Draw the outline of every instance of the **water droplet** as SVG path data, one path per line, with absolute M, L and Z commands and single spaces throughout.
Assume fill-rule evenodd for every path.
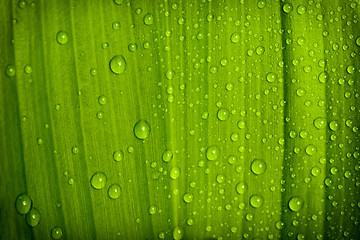
M 322 170 L 318 167 L 314 167 L 313 169 L 312 167 L 311 173 L 314 177 L 315 175 L 315 177 L 320 175 L 321 171 Z
M 278 230 L 284 229 L 285 227 L 285 223 L 283 221 L 279 220 L 280 221 L 277 221 L 275 225 Z
M 330 122 L 329 125 L 330 129 L 334 131 L 337 131 L 339 129 L 339 125 L 337 121 L 334 120 Z
M 236 190 L 238 194 L 242 194 L 241 195 L 246 193 L 248 189 L 248 187 L 246 183 L 244 182 L 239 182 L 236 187 Z
M 296 212 L 301 210 L 304 204 L 304 201 L 299 197 L 293 197 L 289 202 L 289 207 L 292 211 Z
M 259 9 L 263 9 L 266 5 L 266 4 L 265 0 L 259 0 L 257 3 L 257 5 Z
M 328 78 L 328 74 L 325 72 L 321 72 L 318 76 L 318 81 L 319 79 L 320 83 L 326 83 Z
M 54 239 L 60 239 L 62 236 L 63 235 L 62 230 L 60 227 L 54 227 L 51 231 L 51 237 Z
M 351 65 L 347 67 L 347 71 L 349 74 L 353 74 L 355 71 L 355 67 Z
M 121 194 L 121 189 L 120 185 L 115 183 L 115 184 L 110 185 L 108 189 L 108 195 L 111 199 L 115 199 L 119 198 L 119 197 Z M 104 187 L 105 185 L 105 184 L 103 185 Z M 106 183 L 106 179 L 105 182 Z
M 30 210 L 32 206 L 32 201 L 30 197 L 27 194 L 23 193 L 19 195 L 18 195 L 15 202 L 15 207 L 18 213 L 23 215 L 27 214 Z
M 225 182 L 225 176 L 221 174 L 220 174 L 218 175 L 217 175 L 216 179 L 219 184 L 220 182 L 220 184 Z
M 106 103 L 106 96 L 100 96 L 98 99 L 99 104 L 101 105 L 105 105 Z
M 73 154 L 77 154 L 79 152 L 79 148 L 76 146 L 75 145 L 72 149 L 72 152 Z
M 286 3 L 285 5 L 284 3 L 283 10 L 285 13 L 290 13 L 291 12 L 293 8 L 291 4 Z
M 231 154 L 228 158 L 228 163 L 232 165 L 236 163 L 237 159 L 236 156 L 232 155 Z
M 230 38 L 231 42 L 234 43 L 238 43 L 240 40 L 240 35 L 237 33 L 233 33 Z
M 137 49 L 137 44 L 135 43 L 130 43 L 128 46 L 129 51 L 131 52 L 135 52 Z
M 91 178 L 90 182 L 93 188 L 94 187 L 96 189 L 101 189 L 105 187 L 107 181 L 107 177 L 106 177 L 105 173 L 101 172 L 96 172 L 96 174 L 95 172 Z
M 31 74 L 32 72 L 32 67 L 29 65 L 25 65 L 24 70 L 25 73 L 27 74 Z
M 153 15 L 149 13 L 145 15 L 143 20 L 146 25 L 148 25 L 148 26 L 153 24 L 154 20 Z
M 150 215 L 154 215 L 156 212 L 157 207 L 155 205 L 151 205 L 148 210 L 148 211 Z
M 27 7 L 27 2 L 24 0 L 20 0 L 18 3 L 19 8 L 23 9 Z
M 182 229 L 177 226 L 176 226 L 173 231 L 173 236 L 174 240 L 179 240 L 183 238 L 184 233 Z
M 170 177 L 174 180 L 178 179 L 180 175 L 180 169 L 177 167 L 173 167 L 170 171 Z
M 26 223 L 29 225 L 27 226 L 33 227 L 37 226 L 39 224 L 41 217 L 40 213 L 36 208 L 32 208 L 26 215 L 25 217 Z
M 113 154 L 113 159 L 118 162 L 124 159 L 124 152 L 120 150 L 119 151 L 115 151 Z
M 115 55 L 110 61 L 110 67 L 111 71 L 115 74 L 119 74 L 123 73 L 126 69 L 126 62 L 123 56 L 121 55 Z
M 224 121 L 228 119 L 230 114 L 229 110 L 225 108 L 220 108 L 217 113 L 217 116 L 219 120 Z
M 316 128 L 320 130 L 325 128 L 326 126 L 326 119 L 322 117 L 319 117 L 315 119 L 313 123 Z
M 185 193 L 183 197 L 183 200 L 187 203 L 191 203 L 193 200 L 193 194 L 189 193 Z
M 116 21 L 112 23 L 112 27 L 115 31 L 116 30 L 120 29 L 120 25 L 121 26 L 119 21 Z
M 135 125 L 133 130 L 134 134 L 137 138 L 141 140 L 145 139 L 149 136 L 151 129 L 149 123 L 145 120 L 139 120 Z
M 219 157 L 220 151 L 218 147 L 214 145 L 207 147 L 206 156 L 206 158 L 211 161 L 214 160 L 215 160 Z
M 297 8 L 297 10 L 298 14 L 303 15 L 306 11 L 306 7 L 303 5 L 299 5 Z
M 68 33 L 63 31 L 59 31 L 56 36 L 56 39 L 59 44 L 63 45 L 68 43 L 69 39 Z
M 168 80 L 174 79 L 173 78 L 175 74 L 176 73 L 172 70 L 168 70 L 165 75 Z
M 258 175 L 263 174 L 266 170 L 266 166 L 267 166 L 265 162 L 265 161 L 258 159 L 254 160 L 251 164 L 251 169 L 254 174 Z
M 270 83 L 274 82 L 275 81 L 277 77 L 275 73 L 271 72 L 266 75 L 266 80 Z
M 237 125 L 239 129 L 244 129 L 245 127 L 245 121 L 241 120 L 239 121 L 238 121 Z
M 5 73 L 8 77 L 12 77 L 15 76 L 16 70 L 15 72 L 15 67 L 13 65 L 9 64 L 10 65 L 7 65 L 5 72 Z
M 250 201 L 250 205 L 254 207 L 254 208 L 258 208 L 262 206 L 263 202 L 263 197 L 259 195 L 255 194 L 251 196 Z
M 173 158 L 173 154 L 171 150 L 165 150 L 163 153 L 162 158 L 164 162 L 168 162 Z
M 316 153 L 317 149 L 315 145 L 311 144 L 307 146 L 306 149 L 306 153 L 311 156 L 312 155 Z
M 357 45 L 360 46 L 360 37 L 357 37 L 356 42 Z

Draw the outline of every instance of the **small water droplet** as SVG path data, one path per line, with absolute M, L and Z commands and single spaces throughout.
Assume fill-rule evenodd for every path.
M 183 238 L 184 233 L 182 229 L 177 226 L 173 229 L 173 236 L 174 240 L 179 240 Z
M 238 43 L 240 40 L 240 35 L 237 33 L 233 33 L 230 38 L 231 42 L 234 43 Z
M 119 5 L 123 3 L 125 1 L 123 0 L 113 0 L 115 4 Z
M 26 74 L 31 74 L 32 72 L 32 67 L 31 66 L 27 64 L 26 66 L 25 64 L 24 71 Z
M 106 177 L 105 173 L 101 172 L 95 172 L 91 178 L 90 182 L 93 188 L 97 189 L 101 189 L 105 187 L 107 181 L 107 177 Z
M 151 130 L 150 125 L 146 120 L 139 120 L 135 125 L 133 130 L 134 134 L 137 138 L 141 140 L 146 139 L 149 135 Z
M 183 197 L 183 200 L 187 203 L 191 203 L 193 200 L 193 194 L 189 193 L 185 193 Z

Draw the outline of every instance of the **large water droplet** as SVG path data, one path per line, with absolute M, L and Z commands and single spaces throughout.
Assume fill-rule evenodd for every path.
M 247 184 L 243 182 L 241 182 L 237 184 L 236 189 L 237 193 L 241 194 L 245 194 L 247 192 L 248 188 Z
M 174 180 L 178 179 L 180 175 L 180 169 L 177 167 L 173 167 L 170 171 L 170 177 Z
M 240 40 L 240 35 L 237 33 L 233 33 L 230 38 L 231 42 L 234 43 L 238 43 Z
M 151 129 L 149 123 L 145 120 L 140 120 L 135 124 L 134 129 L 134 134 L 137 138 L 142 140 L 147 138 L 149 136 Z
M 30 197 L 27 194 L 23 193 L 19 195 L 18 195 L 15 202 L 15 207 L 18 213 L 23 215 L 28 213 L 30 210 L 32 206 L 32 201 Z
M 37 226 L 39 224 L 41 217 L 40 213 L 36 208 L 32 208 L 26 215 L 25 217 L 26 223 L 29 225 L 27 226 L 33 227 Z
M 334 131 L 337 131 L 339 129 L 339 125 L 337 121 L 335 120 L 334 120 L 330 122 L 329 125 L 330 129 Z
M 97 189 L 101 189 L 105 187 L 107 181 L 107 177 L 106 177 L 105 173 L 101 172 L 95 172 L 91 178 L 90 182 L 93 188 Z
M 51 237 L 54 239 L 60 239 L 62 236 L 63 235 L 62 230 L 60 227 L 54 227 L 51 231 Z
M 183 200 L 187 203 L 191 203 L 193 200 L 193 194 L 189 193 L 185 193 L 183 197 Z
M 15 72 L 15 67 L 13 65 L 9 64 L 10 65 L 7 65 L 5 72 L 5 73 L 8 77 L 12 77 L 15 76 L 16 70 Z
M 111 199 L 115 199 L 119 198 L 119 197 L 121 194 L 121 189 L 120 185 L 115 183 L 115 184 L 110 185 L 108 189 L 108 195 Z
M 253 208 L 257 208 L 261 206 L 262 206 L 263 202 L 263 197 L 259 195 L 255 194 L 251 196 L 250 201 L 251 206 L 255 207 Z
M 121 55 L 115 55 L 110 61 L 110 68 L 112 72 L 116 74 L 120 74 L 124 72 L 126 69 L 126 62 L 123 56 Z
M 146 25 L 148 25 L 148 26 L 153 24 L 154 20 L 153 15 L 149 13 L 145 15 L 143 20 Z
M 229 114 L 230 114 L 229 110 L 228 110 L 225 108 L 220 108 L 217 113 L 217 116 L 219 120 L 224 121 L 229 118 Z
M 173 154 L 171 150 L 165 150 L 163 153 L 162 158 L 164 162 L 168 162 L 173 158 Z
M 181 229 L 177 226 L 176 226 L 173 231 L 173 236 L 174 240 L 179 240 L 183 238 L 184 233 L 182 229 Z
M 316 128 L 320 130 L 320 129 L 324 129 L 326 126 L 326 119 L 322 117 L 319 117 L 315 119 L 313 123 Z
M 289 207 L 292 211 L 296 212 L 301 210 L 304 204 L 303 200 L 299 197 L 293 197 L 289 202 Z
M 69 39 L 68 33 L 67 33 L 63 31 L 59 31 L 56 36 L 56 39 L 59 44 L 63 45 L 67 43 L 68 43 Z
M 148 211 L 150 215 L 154 215 L 156 213 L 156 209 L 157 209 L 155 205 L 151 205 L 148 210 Z
M 216 160 L 219 156 L 220 151 L 218 147 L 214 145 L 207 147 L 206 155 L 207 159 L 213 161 L 211 160 Z
M 312 155 L 316 153 L 317 149 L 315 145 L 311 144 L 307 146 L 305 151 L 306 151 L 307 154 L 311 156 Z
M 120 151 L 115 151 L 113 154 L 113 158 L 115 161 L 119 161 L 123 160 L 124 156 L 124 155 L 123 151 L 119 150 Z
M 254 160 L 251 164 L 251 169 L 254 174 L 258 175 L 263 174 L 266 170 L 266 166 L 267 166 L 265 162 L 265 161 L 258 159 Z

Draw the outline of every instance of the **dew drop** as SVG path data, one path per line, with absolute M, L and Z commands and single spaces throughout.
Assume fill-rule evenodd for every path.
M 107 181 L 107 177 L 106 177 L 105 173 L 101 172 L 95 172 L 91 178 L 90 182 L 93 188 L 97 189 L 101 189 L 105 187 Z
M 98 102 L 100 105 L 105 105 L 106 103 L 106 96 L 102 96 L 104 95 L 100 96 L 99 95 Z
M 174 180 L 178 179 L 180 175 L 180 169 L 177 167 L 173 167 L 170 171 L 170 177 Z
M 189 193 L 185 193 L 183 197 L 183 200 L 187 203 L 191 203 L 193 200 L 193 194 Z
M 134 134 L 138 139 L 142 140 L 146 139 L 149 135 L 151 130 L 149 123 L 145 120 L 139 120 L 135 125 L 133 130 Z
M 304 204 L 304 201 L 299 197 L 293 197 L 289 202 L 289 207 L 292 211 L 297 212 L 301 210 Z
M 266 166 L 267 166 L 265 162 L 265 161 L 258 159 L 254 160 L 251 164 L 251 169 L 254 174 L 258 175 L 263 174 L 266 170 Z
M 123 160 L 124 158 L 124 152 L 120 150 L 119 151 L 115 151 L 113 154 L 113 159 L 118 162 Z
M 262 206 L 263 202 L 263 197 L 259 195 L 255 194 L 251 196 L 250 199 L 250 205 L 255 208 L 258 208 Z
M 326 126 L 326 119 L 322 117 L 319 117 L 315 119 L 313 123 L 316 128 L 320 130 L 325 128 Z
M 143 19 L 144 23 L 149 26 L 150 25 L 152 25 L 154 21 L 153 15 L 149 13 L 145 15 Z
M 326 72 L 322 72 L 318 75 L 318 79 L 320 83 L 326 83 L 328 78 L 328 74 Z
M 69 39 L 68 33 L 63 31 L 59 31 L 56 36 L 56 39 L 59 44 L 63 45 L 68 43 Z
M 9 64 L 10 65 L 7 65 L 5 72 L 6 76 L 11 77 L 15 76 L 16 70 L 15 72 L 15 67 L 13 65 Z
M 337 131 L 339 129 L 339 125 L 337 121 L 334 120 L 330 122 L 329 125 L 330 129 L 334 131 Z
M 270 83 L 274 82 L 275 81 L 277 77 L 275 73 L 271 72 L 266 75 L 266 80 Z
M 123 3 L 125 1 L 123 0 L 113 0 L 115 4 L 119 5 Z
M 236 190 L 238 194 L 242 194 L 241 195 L 246 193 L 248 189 L 248 187 L 246 183 L 244 182 L 239 182 L 236 187 Z
M 148 211 L 150 215 L 154 215 L 156 213 L 157 207 L 155 205 L 151 205 L 151 207 L 150 205 Z
M 240 35 L 237 33 L 233 33 L 230 38 L 231 42 L 234 43 L 238 43 L 240 40 Z
M 206 155 L 207 159 L 211 161 L 214 160 L 216 160 L 219 156 L 220 151 L 218 147 L 214 145 L 207 147 Z
M 27 226 L 33 227 L 37 226 L 39 224 L 41 217 L 40 213 L 36 208 L 32 208 L 26 215 L 25 217 L 26 223 L 29 225 Z
M 168 162 L 173 158 L 173 154 L 171 150 L 165 150 L 163 153 L 162 158 L 164 162 Z
M 220 108 L 217 113 L 217 116 L 219 120 L 224 121 L 228 119 L 230 114 L 229 110 L 225 108 Z
M 32 206 L 32 201 L 30 197 L 27 194 L 23 193 L 19 195 L 18 195 L 15 202 L 15 207 L 18 213 L 23 215 L 27 214 L 30 210 Z
M 291 4 L 286 3 L 285 5 L 284 3 L 283 10 L 285 13 L 290 13 L 291 12 L 293 8 Z
M 123 73 L 126 69 L 126 62 L 123 56 L 121 55 L 115 55 L 110 61 L 110 65 L 109 63 L 110 69 L 114 74 L 119 74 Z
M 174 240 L 179 240 L 183 238 L 184 233 L 182 229 L 177 226 L 173 229 L 173 236 Z
M 54 239 L 60 239 L 62 236 L 63 235 L 62 230 L 60 227 L 54 227 L 51 231 L 51 237 Z
M 315 145 L 311 144 L 307 146 L 305 152 L 306 150 L 306 153 L 310 156 L 311 156 L 317 152 L 317 149 Z
M 108 189 L 108 195 L 111 199 L 115 199 L 119 198 L 119 197 L 121 194 L 121 189 L 120 185 L 115 183 L 115 184 L 110 185 Z M 105 182 L 106 184 L 106 179 Z M 105 184 L 104 185 L 105 187 Z

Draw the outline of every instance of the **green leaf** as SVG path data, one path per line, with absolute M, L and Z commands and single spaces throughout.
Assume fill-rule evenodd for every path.
M 0 239 L 299 239 L 358 239 L 360 235 L 359 126 L 360 27 L 358 22 L 359 4 L 358 0 L 238 1 L 183 0 L 135 1 L 115 0 L 99 1 L 5 0 L 0 3 L 1 38 L 0 83 Z

